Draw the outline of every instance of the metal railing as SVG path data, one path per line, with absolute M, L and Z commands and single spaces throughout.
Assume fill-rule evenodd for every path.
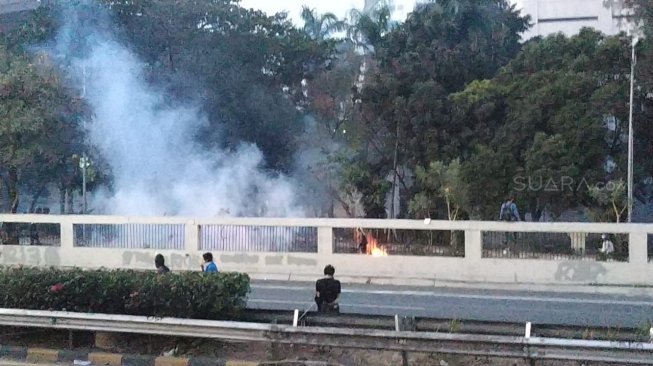
M 311 227 L 256 226 L 230 225 L 201 225 L 200 229 L 200 250 L 208 250 L 242 252 L 287 252 L 318 253 L 317 228 Z
M 111 248 L 134 249 L 167 249 L 180 250 L 184 249 L 185 230 L 183 225 L 159 224 L 74 224 L 73 228 L 74 236 L 74 246 L 79 247 Z
M 535 360 L 560 360 L 610 362 L 623 365 L 628 364 L 653 365 L 653 344 L 640 342 L 619 342 L 530 337 L 530 324 L 526 325 L 525 337 L 445 333 L 370 330 L 317 327 L 301 327 L 286 325 L 166 318 L 152 318 L 140 316 L 71 313 L 14 309 L 0 309 L 0 325 L 20 327 L 35 327 L 73 330 L 96 331 L 217 339 L 227 341 L 266 342 L 305 345 L 315 345 L 348 348 L 411 352 L 436 353 Z
M 448 230 L 417 230 L 395 229 L 343 228 L 333 228 L 334 243 L 333 252 L 341 254 L 367 252 L 368 255 L 375 248 L 389 255 L 428 256 L 464 257 L 464 232 Z M 361 246 L 363 235 L 365 236 L 365 250 Z
M 558 260 L 601 261 L 615 261 L 628 262 L 629 242 L 627 234 L 607 234 L 614 247 L 614 252 L 606 255 L 600 252 L 602 244 L 602 234 L 596 233 L 561 233 L 539 232 L 499 232 L 489 231 L 483 233 L 483 258 L 508 258 L 531 259 Z
M 24 223 L 4 222 L 0 224 L 0 244 L 19 245 L 61 246 L 60 225 L 51 223 Z

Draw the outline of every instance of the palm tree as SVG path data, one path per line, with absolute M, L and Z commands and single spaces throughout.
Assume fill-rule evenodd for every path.
M 332 13 L 325 13 L 321 15 L 317 14 L 316 9 L 311 9 L 306 6 L 302 6 L 302 10 L 301 17 L 304 22 L 304 32 L 311 38 L 315 40 L 325 40 L 330 35 L 335 32 L 340 32 L 345 30 L 346 26 L 345 22 L 340 20 Z
M 379 43 L 384 35 L 391 30 L 390 16 L 391 14 L 390 10 L 387 6 L 383 6 L 369 13 L 353 9 L 350 13 L 350 24 L 347 30 L 348 38 L 358 47 L 369 50 Z

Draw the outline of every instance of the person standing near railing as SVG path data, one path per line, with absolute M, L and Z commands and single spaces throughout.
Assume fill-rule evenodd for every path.
M 514 196 L 510 195 L 502 204 L 500 209 L 499 218 L 500 221 L 515 222 L 521 221 L 521 219 L 515 200 Z M 517 237 L 515 232 L 507 232 L 505 239 L 503 243 L 504 247 L 504 254 L 508 254 L 511 250 L 511 244 L 516 244 Z
M 599 250 L 599 259 L 602 260 L 607 260 L 614 251 L 614 245 L 612 241 L 608 238 L 607 234 L 602 234 L 601 239 L 602 237 L 602 246 Z
M 358 238 L 358 252 L 362 254 L 367 254 L 367 247 L 368 243 L 366 234 L 365 233 L 362 228 L 357 228 Z

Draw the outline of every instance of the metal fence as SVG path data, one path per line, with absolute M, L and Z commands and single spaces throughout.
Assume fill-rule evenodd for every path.
M 264 226 L 242 226 L 220 225 L 201 225 L 200 230 L 200 250 L 208 250 L 238 252 L 286 252 L 309 253 L 317 253 L 318 249 L 317 234 L 317 227 L 286 227 Z
M 181 250 L 185 248 L 185 234 L 184 225 L 178 224 L 73 224 L 74 238 L 74 246 L 81 247 L 115 248 L 126 249 L 158 249 Z
M 607 234 L 614 246 L 614 252 L 606 255 L 601 253 L 602 241 L 601 234 L 595 233 L 555 233 L 533 232 L 483 232 L 483 244 L 482 257 L 487 258 L 508 258 L 531 259 L 563 260 L 600 261 L 628 261 L 628 234 Z
M 464 231 L 436 230 L 414 230 L 392 229 L 371 229 L 333 228 L 334 242 L 333 253 L 356 253 L 374 255 L 398 255 L 421 256 L 441 256 L 464 257 Z M 366 240 L 367 245 L 360 245 Z
M 61 246 L 60 225 L 55 223 L 24 223 L 2 222 L 0 225 L 0 244 L 9 245 L 31 245 L 54 246 Z

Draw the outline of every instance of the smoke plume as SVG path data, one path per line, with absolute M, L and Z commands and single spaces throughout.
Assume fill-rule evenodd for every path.
M 66 22 L 57 39 L 56 56 L 72 65 L 70 69 L 85 86 L 85 96 L 93 111 L 94 117 L 86 123 L 89 141 L 109 164 L 113 178 L 113 187 L 95 191 L 89 205 L 97 212 L 123 215 L 240 216 L 261 216 L 276 217 L 303 216 L 303 211 L 296 203 L 294 186 L 289 178 L 277 175 L 273 176 L 262 169 L 264 157 L 255 145 L 243 143 L 236 151 L 206 150 L 195 141 L 195 133 L 207 122 L 197 106 L 171 106 L 166 97 L 144 81 L 143 65 L 130 50 L 105 31 L 87 26 L 72 7 L 65 18 Z M 80 41 L 73 36 L 84 34 L 85 52 L 78 52 Z

